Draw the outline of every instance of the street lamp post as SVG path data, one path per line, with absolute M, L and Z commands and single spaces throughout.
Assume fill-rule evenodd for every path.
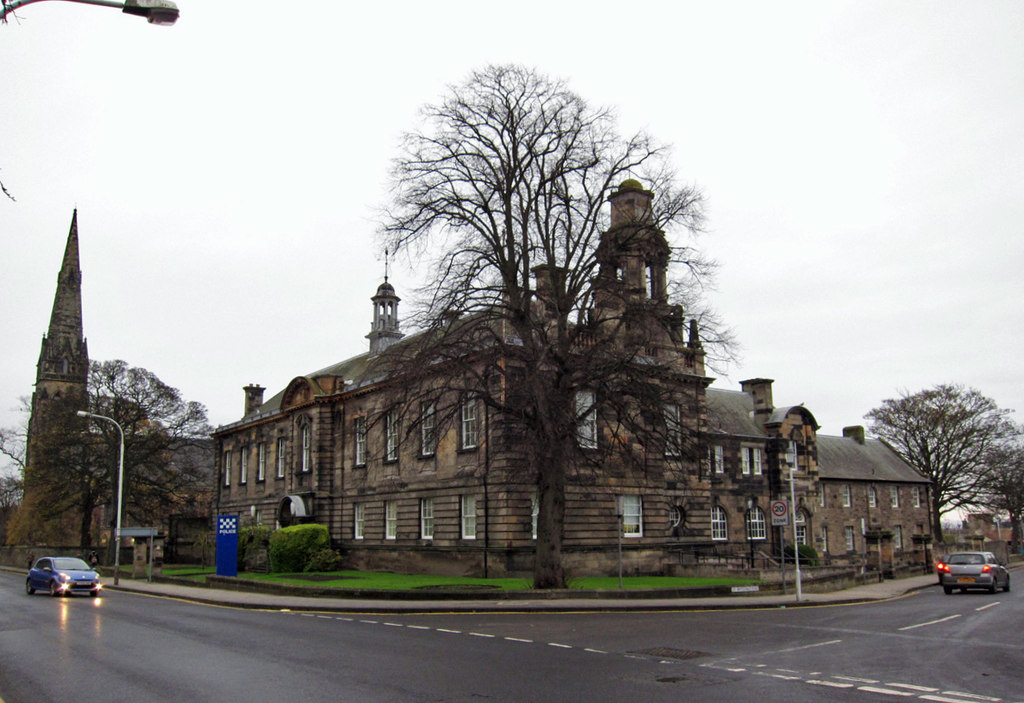
M 180 13 L 175 3 L 169 0 L 64 0 L 71 2 L 122 9 L 122 13 L 144 17 L 150 24 L 171 25 L 177 21 Z M 4 20 L 8 14 L 23 6 L 44 0 L 0 0 L 0 20 Z
M 116 509 L 116 519 L 114 537 L 115 548 L 114 569 L 114 585 L 119 585 L 120 545 L 124 466 L 124 431 L 120 424 L 112 418 L 84 411 L 78 411 L 77 416 L 82 417 L 88 417 L 108 421 L 116 426 L 120 435 L 120 446 L 118 468 L 118 483 Z

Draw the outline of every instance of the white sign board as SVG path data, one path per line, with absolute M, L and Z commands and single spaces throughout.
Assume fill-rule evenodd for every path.
M 784 526 L 789 524 L 789 509 L 787 501 L 783 500 L 773 500 L 770 505 L 770 509 L 772 514 L 772 526 Z

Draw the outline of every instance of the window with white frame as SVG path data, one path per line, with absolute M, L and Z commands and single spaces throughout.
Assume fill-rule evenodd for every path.
M 852 495 L 851 486 L 848 484 L 843 484 L 841 489 L 841 493 L 842 507 L 846 508 L 851 507 L 852 503 Z
M 751 464 L 750 455 L 747 447 L 740 447 L 741 471 L 741 475 L 750 475 L 751 471 Z
M 306 473 L 310 471 L 312 466 L 312 459 L 311 455 L 312 449 L 312 430 L 311 425 L 307 424 L 302 427 L 302 443 L 301 466 L 301 472 Z
M 868 489 L 868 504 L 871 509 L 877 507 L 877 491 L 875 486 L 871 485 Z
M 919 486 L 913 486 L 911 489 L 912 501 L 913 507 L 917 508 L 921 508 L 921 494 Z
M 539 495 L 535 492 L 531 496 L 531 531 L 532 539 L 536 540 L 538 535 L 539 500 Z
M 766 540 L 766 524 L 764 512 L 759 507 L 755 506 L 746 512 L 746 528 L 748 540 Z
M 422 498 L 420 501 L 420 535 L 421 539 L 433 539 L 434 533 L 434 507 L 432 498 Z
M 460 421 L 461 429 L 460 433 L 461 449 L 475 449 L 478 445 L 478 429 L 477 408 L 478 402 L 476 398 L 467 398 L 462 402 L 460 410 Z
M 367 426 L 365 417 L 356 417 L 354 423 L 354 464 L 357 466 L 365 466 L 367 461 L 366 453 L 367 443 Z
M 821 485 L 819 489 L 819 501 L 820 507 L 826 507 L 826 489 L 824 485 Z
M 710 448 L 711 452 L 712 469 L 713 473 L 719 475 L 724 474 L 725 470 L 724 461 L 724 447 L 721 445 L 715 445 Z
M 900 508 L 900 502 L 899 487 L 894 485 L 890 487 L 890 497 L 891 507 L 896 508 Z
M 755 476 L 759 476 L 763 474 L 763 460 L 761 448 L 749 448 L 751 455 L 751 461 L 753 469 L 753 473 Z
M 596 396 L 594 392 L 589 390 L 577 390 L 575 397 L 575 408 L 577 419 L 577 431 L 579 446 L 585 449 L 596 449 L 598 445 L 596 401 Z
M 279 479 L 284 478 L 285 474 L 286 458 L 286 438 L 278 438 L 276 445 L 276 475 Z
M 248 464 L 248 447 L 244 446 L 240 449 L 240 484 L 247 484 Z
M 821 526 L 821 532 L 822 550 L 827 553 L 829 550 L 829 532 L 827 526 Z
M 397 501 L 393 500 L 385 501 L 385 539 L 393 540 L 397 538 L 397 528 L 398 524 L 397 517 Z
M 435 404 L 432 402 L 423 402 L 421 405 L 420 419 L 421 433 L 421 445 L 420 452 L 422 456 L 431 456 L 435 454 L 437 442 L 436 431 L 436 419 Z
M 893 548 L 896 550 L 903 550 L 903 533 L 901 525 L 897 525 L 893 527 Z
M 665 405 L 666 442 L 665 440 L 665 455 L 671 457 L 678 457 L 682 455 L 682 431 L 680 406 L 676 404 Z
M 258 460 L 257 465 L 257 481 L 262 482 L 266 479 L 266 442 L 259 442 L 257 449 L 257 456 Z
M 727 516 L 725 510 L 719 506 L 714 506 L 711 511 L 711 532 L 712 540 L 719 541 L 724 541 L 728 540 L 728 533 Z
M 850 526 L 846 526 L 844 529 L 844 533 L 846 549 L 849 552 L 855 551 L 855 534 L 854 527 Z
M 471 540 L 476 538 L 476 524 L 477 520 L 476 511 L 476 497 L 472 495 L 463 495 L 461 498 L 461 535 L 462 539 Z
M 364 538 L 365 514 L 365 503 L 358 503 L 354 505 L 354 520 L 353 533 L 354 539 L 360 540 Z
M 794 515 L 796 535 L 796 540 L 799 545 L 807 545 L 807 514 L 802 510 L 798 510 Z
M 622 533 L 624 537 L 643 537 L 642 502 L 641 496 L 635 495 L 623 495 L 619 497 L 619 508 L 621 512 L 622 520 Z
M 385 461 L 392 462 L 398 460 L 398 424 L 395 410 L 390 410 L 385 415 Z
M 231 452 L 224 452 L 223 458 L 224 468 L 224 486 L 231 486 Z

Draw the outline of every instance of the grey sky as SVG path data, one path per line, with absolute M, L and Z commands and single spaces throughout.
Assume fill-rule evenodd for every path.
M 648 3 L 637 6 L 603 2 L 439 3 L 245 2 L 182 0 L 179 24 L 163 29 L 108 9 L 52 1 L 31 5 L 0 29 L 0 178 L 19 200 L 0 200 L 0 310 L 4 333 L 4 362 L 0 367 L 0 427 L 19 423 L 18 397 L 30 395 L 72 210 L 79 208 L 85 330 L 92 359 L 120 358 L 149 370 L 208 407 L 213 424 L 232 422 L 243 412 L 242 385 L 259 382 L 273 394 L 293 378 L 366 350 L 373 294 L 384 269 L 373 239 L 374 209 L 383 202 L 385 175 L 401 132 L 416 125 L 418 108 L 487 63 L 517 62 L 564 79 L 590 102 L 616 108 L 624 133 L 643 128 L 674 146 L 680 176 L 704 188 L 711 218 L 702 246 L 723 265 L 712 301 L 743 344 L 742 357 L 714 386 L 733 389 L 746 377 L 774 378 L 776 405 L 806 403 L 826 433 L 836 434 L 889 396 L 949 381 L 974 386 L 1005 408 L 1024 409 L 1024 384 L 1016 362 L 1022 339 L 1021 227 L 1024 222 L 1024 4 L 1018 2 Z M 419 273 L 400 258 L 390 279 L 407 301 Z

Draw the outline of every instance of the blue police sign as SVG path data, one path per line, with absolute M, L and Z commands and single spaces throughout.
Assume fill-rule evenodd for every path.
M 216 545 L 217 565 L 216 573 L 220 576 L 237 576 L 238 533 L 239 515 L 219 515 L 217 519 L 217 541 Z

